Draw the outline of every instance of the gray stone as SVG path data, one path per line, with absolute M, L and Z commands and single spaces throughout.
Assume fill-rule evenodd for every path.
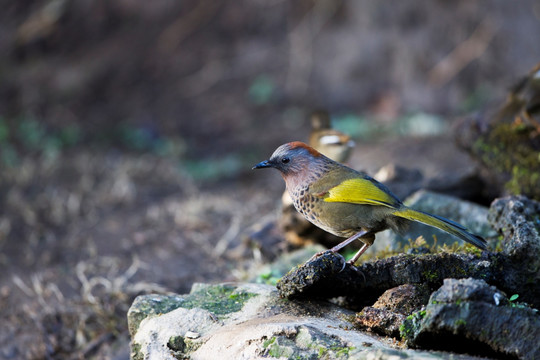
M 502 245 L 503 252 L 509 256 L 514 261 L 522 263 L 526 263 L 531 272 L 539 273 L 540 267 L 540 224 L 540 202 L 531 200 L 524 196 L 510 196 L 494 200 L 492 204 L 489 213 L 489 220 L 493 226 L 504 238 Z
M 132 330 L 131 355 L 132 359 L 242 359 L 290 358 L 313 359 L 399 359 L 403 358 L 426 359 L 469 359 L 469 357 L 445 353 L 400 349 L 393 343 L 373 335 L 354 330 L 352 323 L 355 313 L 327 302 L 309 301 L 298 302 L 280 299 L 275 289 L 267 284 L 245 284 L 196 285 L 188 295 L 169 297 L 162 301 L 154 301 L 162 297 L 146 296 L 136 299 L 128 314 Z M 176 305 L 163 307 L 162 302 L 172 303 L 176 299 Z M 196 332 L 199 337 L 187 336 Z M 157 307 L 152 310 L 152 303 Z M 162 313 L 167 308 L 172 310 Z
M 520 295 L 520 299 L 532 304 L 538 308 L 540 303 L 540 203 L 523 196 L 510 196 L 493 201 L 490 208 L 489 219 L 493 226 L 501 235 L 502 258 L 499 265 L 508 269 L 498 280 L 498 287 L 504 289 L 512 289 L 512 294 L 516 293 Z
M 465 278 L 470 277 L 487 279 L 489 281 L 496 281 L 506 269 L 499 269 L 499 258 L 494 255 L 486 254 L 481 256 L 472 254 L 440 252 L 442 253 L 417 256 L 404 254 L 363 264 L 357 268 L 345 262 L 342 256 L 328 250 L 319 256 L 293 269 L 276 283 L 280 296 L 291 299 L 298 298 L 326 298 L 344 296 L 348 298 L 348 303 L 358 306 L 370 305 L 387 290 L 405 284 L 420 284 L 433 288 L 439 288 L 445 278 Z
M 355 320 L 356 322 L 356 326 L 360 329 L 367 329 L 378 334 L 398 338 L 400 337 L 400 327 L 406 318 L 406 316 L 386 309 L 382 309 L 369 306 L 365 306 L 357 315 Z
M 443 286 L 432 294 L 428 305 L 425 310 L 420 311 L 407 318 L 401 329 L 402 335 L 410 346 L 441 350 L 448 350 L 493 356 L 509 356 L 521 359 L 536 359 L 540 357 L 540 317 L 537 311 L 524 306 L 511 306 L 505 294 L 481 280 L 475 279 L 446 279 Z

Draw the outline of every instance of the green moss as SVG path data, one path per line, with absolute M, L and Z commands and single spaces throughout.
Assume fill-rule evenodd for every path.
M 207 310 L 219 316 L 235 312 L 241 310 L 245 302 L 257 294 L 254 294 L 237 290 L 236 287 L 227 285 L 214 285 L 197 289 L 186 297 L 184 302 L 180 305 L 184 308 L 190 309 L 195 307 Z
M 471 244 L 467 244 L 469 243 L 465 244 L 464 243 L 463 250 L 466 254 L 467 253 L 477 256 L 481 256 L 483 250 Z
M 411 339 L 414 335 L 418 328 L 422 320 L 427 314 L 425 310 L 421 310 L 413 313 L 407 317 L 399 327 L 400 335 L 403 339 Z
M 271 337 L 273 338 L 263 341 L 263 348 L 265 349 L 268 356 L 276 358 L 280 358 L 284 357 L 287 358 L 291 358 L 294 352 L 292 347 L 283 345 L 280 345 L 278 339 L 275 337 Z
M 533 127 L 528 127 L 521 123 L 500 123 L 495 126 L 487 135 L 478 139 L 473 146 L 473 151 L 479 155 L 481 160 L 486 166 L 508 178 L 505 186 L 508 191 L 513 194 L 523 194 L 540 201 L 540 173 L 536 170 L 540 168 L 540 152 L 532 146 L 534 138 L 538 136 Z
M 427 270 L 423 272 L 422 275 L 426 281 L 430 282 L 431 283 L 437 282 L 439 280 L 440 276 L 437 271 L 433 270 Z
M 170 296 L 153 294 L 155 295 L 144 295 L 137 297 L 130 310 L 128 313 L 128 326 L 131 336 L 134 336 L 142 320 L 149 316 L 163 314 L 167 313 L 182 306 L 185 300 L 184 297 L 176 295 Z
M 344 347 L 340 348 L 335 348 L 331 349 L 335 352 L 336 357 L 342 357 L 349 356 L 350 352 L 356 348 L 354 347 Z
M 276 341 L 276 337 L 271 337 L 273 338 L 268 339 L 263 342 L 263 348 L 266 349 L 272 344 Z
M 455 322 L 456 327 L 466 326 L 464 325 L 466 325 L 466 321 L 465 320 L 460 318 L 459 320 L 458 318 Z
M 411 324 L 406 321 L 405 321 L 400 325 L 399 329 L 400 335 L 402 338 L 409 338 L 412 336 L 413 332 L 413 330 L 410 325 Z

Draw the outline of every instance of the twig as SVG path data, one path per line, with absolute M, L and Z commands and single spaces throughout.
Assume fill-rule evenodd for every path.
M 487 17 L 480 23 L 468 39 L 459 44 L 454 50 L 439 62 L 435 66 L 429 73 L 428 78 L 429 83 L 436 87 L 444 86 L 470 63 L 484 54 L 487 48 L 497 31 L 498 26 L 494 25 L 491 19 Z

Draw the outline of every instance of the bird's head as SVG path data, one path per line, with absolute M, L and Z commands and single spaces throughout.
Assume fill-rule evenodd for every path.
M 277 148 L 269 159 L 256 164 L 252 169 L 270 168 L 274 168 L 280 171 L 288 186 L 295 185 L 304 181 L 309 181 L 316 177 L 320 176 L 327 166 L 332 161 L 311 147 L 301 142 L 297 141 L 284 144 Z

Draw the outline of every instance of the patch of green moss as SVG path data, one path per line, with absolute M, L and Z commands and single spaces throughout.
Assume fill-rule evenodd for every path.
M 437 271 L 433 270 L 424 270 L 426 271 L 422 272 L 422 275 L 429 283 L 433 283 L 438 281 L 440 277 Z
M 348 357 L 351 351 L 352 351 L 356 348 L 354 347 L 335 347 L 330 349 L 335 352 L 336 357 Z
M 284 357 L 287 358 L 291 358 L 294 352 L 292 347 L 290 346 L 280 344 L 277 337 L 273 337 L 268 339 L 263 342 L 263 348 L 267 351 L 265 351 L 268 356 L 275 358 L 280 358 Z
M 419 327 L 422 320 L 426 315 L 426 310 L 422 310 L 413 313 L 406 318 L 400 326 L 399 329 L 401 338 L 406 340 L 412 338 Z
M 185 297 L 185 301 L 180 305 L 184 308 L 190 309 L 193 308 L 201 308 L 209 311 L 218 316 L 240 311 L 247 300 L 256 295 L 256 294 L 240 291 L 236 287 L 229 285 L 214 285 L 198 289 Z
M 536 170 L 540 168 L 540 152 L 531 145 L 534 137 L 540 136 L 535 133 L 535 129 L 520 123 L 499 123 L 487 135 L 478 139 L 473 145 L 473 151 L 479 155 L 481 160 L 487 167 L 507 176 L 509 180 L 505 184 L 506 189 L 513 194 L 523 194 L 540 201 L 540 173 Z
M 266 349 L 272 344 L 276 341 L 276 337 L 271 337 L 273 338 L 267 339 L 263 342 L 263 348 Z
M 325 347 L 321 346 L 319 346 L 318 353 L 319 354 L 317 354 L 319 358 L 320 358 L 325 355 L 328 351 Z
M 455 323 L 456 327 L 458 327 L 465 326 L 466 324 L 466 320 L 459 318 L 461 319 L 456 319 Z
M 142 320 L 149 316 L 154 315 L 164 314 L 183 306 L 184 297 L 176 295 L 171 296 L 163 295 L 157 295 L 143 295 L 138 297 L 132 306 L 128 314 L 128 326 L 130 334 L 133 336 L 137 330 L 139 325 Z
M 410 338 L 414 332 L 414 330 L 411 326 L 410 322 L 406 322 L 408 321 L 406 320 L 400 325 L 399 330 L 401 338 Z

